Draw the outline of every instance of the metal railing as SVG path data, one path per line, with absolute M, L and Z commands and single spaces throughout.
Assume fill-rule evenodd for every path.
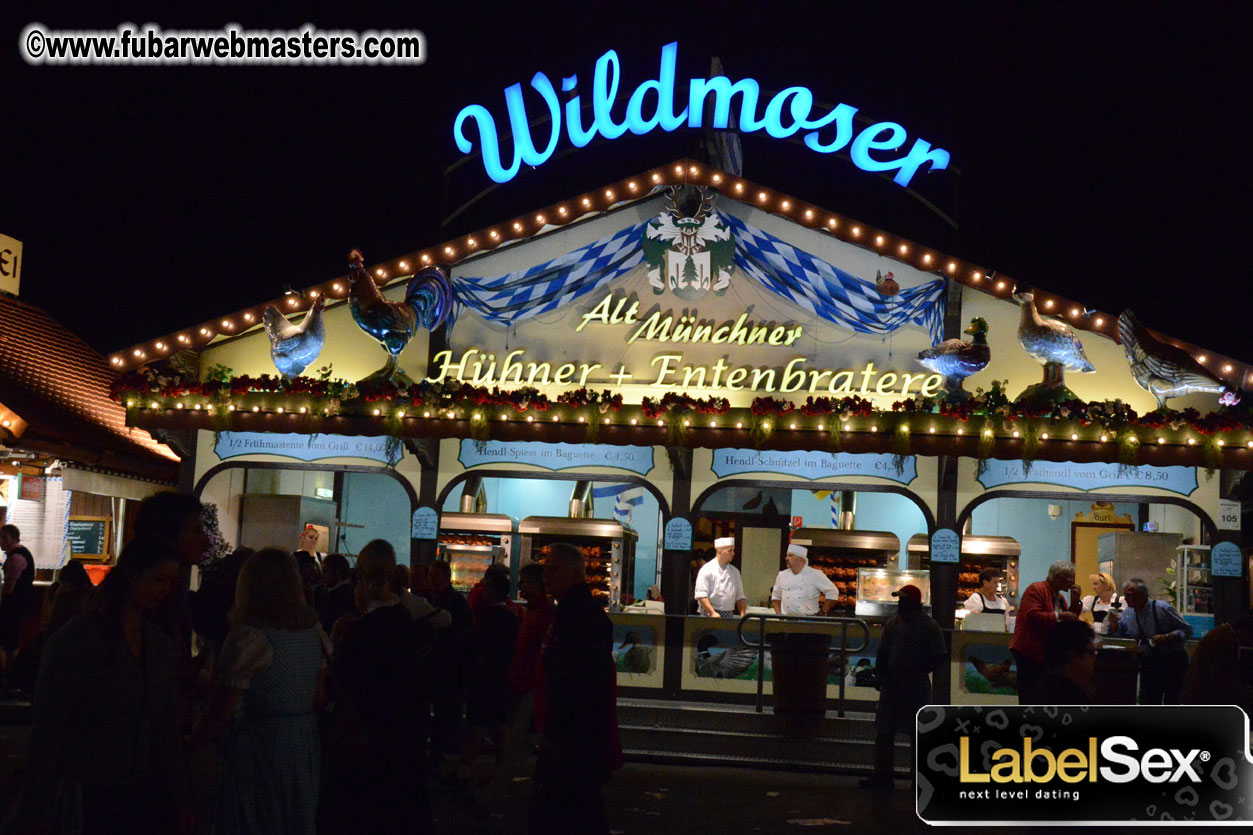
M 837 715 L 843 718 L 845 714 L 845 675 L 844 670 L 847 654 L 864 650 L 869 643 L 870 637 L 869 625 L 863 619 L 855 618 L 816 616 L 795 616 L 776 614 L 746 614 L 740 620 L 737 633 L 742 645 L 757 649 L 757 689 L 756 712 L 763 713 L 764 673 L 764 656 L 766 645 L 766 620 L 778 620 L 790 624 L 811 624 L 830 627 L 839 627 L 840 647 L 828 649 L 828 656 L 838 655 L 840 659 L 839 691 Z M 743 633 L 745 625 L 750 620 L 760 620 L 756 643 L 746 639 Z M 849 625 L 859 627 L 862 632 L 861 644 L 851 647 L 847 644 Z

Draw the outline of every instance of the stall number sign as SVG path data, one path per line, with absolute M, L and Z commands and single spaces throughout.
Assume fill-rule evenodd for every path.
M 1218 513 L 1217 526 L 1218 530 L 1240 530 L 1241 526 L 1241 503 L 1237 501 L 1220 500 Z
M 931 540 L 930 559 L 931 563 L 959 563 L 960 543 L 960 538 L 957 533 L 950 529 L 940 529 L 934 533 Z
M 88 518 L 77 518 L 71 517 L 67 522 L 66 537 L 72 553 L 75 557 L 101 557 L 107 554 L 107 534 L 109 521 L 108 517 Z
M 1216 544 L 1211 551 L 1210 557 L 1211 565 L 1211 576 L 1220 577 L 1242 577 L 1243 560 L 1241 549 L 1233 542 L 1227 541 Z

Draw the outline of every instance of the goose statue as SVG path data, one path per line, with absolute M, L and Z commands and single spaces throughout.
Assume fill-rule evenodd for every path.
M 918 353 L 917 360 L 922 366 L 943 376 L 946 397 L 953 400 L 967 400 L 971 395 L 963 389 L 964 379 L 984 369 L 990 361 L 990 348 L 986 339 L 988 328 L 986 320 L 981 317 L 974 317 L 964 332 L 973 336 L 971 343 L 957 339 L 949 339 Z
M 1137 383 L 1156 398 L 1159 410 L 1167 407 L 1167 399 L 1198 393 L 1219 394 L 1222 405 L 1236 405 L 1240 397 L 1226 385 L 1216 380 L 1185 350 L 1158 340 L 1141 323 L 1131 310 L 1127 308 L 1118 317 L 1118 332 L 1133 375 Z
M 1081 342 L 1071 327 L 1061 320 L 1053 317 L 1041 317 L 1034 303 L 1034 295 L 1031 288 L 1019 287 L 1013 296 L 1022 310 L 1017 336 L 1026 353 L 1044 366 L 1044 375 L 1042 383 L 1028 388 L 1018 399 L 1033 402 L 1053 402 L 1075 398 L 1074 394 L 1064 385 L 1064 371 L 1086 373 L 1094 372 L 1095 368 L 1087 358 Z

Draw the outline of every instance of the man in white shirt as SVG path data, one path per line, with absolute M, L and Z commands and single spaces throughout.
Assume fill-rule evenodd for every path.
M 740 571 L 731 564 L 734 557 L 734 537 L 723 537 L 715 540 L 715 558 L 707 562 L 700 570 L 697 576 L 694 594 L 700 614 L 710 617 L 742 617 L 746 610 L 746 601 Z
M 828 612 L 838 599 L 839 595 L 834 585 L 824 573 L 807 565 L 807 548 L 792 543 L 787 550 L 786 562 L 789 567 L 779 572 L 773 588 L 771 604 L 775 612 L 787 615 L 815 615 Z

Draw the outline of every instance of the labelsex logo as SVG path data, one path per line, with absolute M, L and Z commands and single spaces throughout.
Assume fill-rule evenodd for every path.
M 748 77 L 734 82 L 724 76 L 688 80 L 688 106 L 676 112 L 676 75 L 677 41 L 663 46 L 658 77 L 642 83 L 631 93 L 619 118 L 613 112 L 622 76 L 617 51 L 609 50 L 597 60 L 591 85 L 592 121 L 583 125 L 583 97 L 576 74 L 562 79 L 562 92 L 570 94 L 563 105 L 548 75 L 536 71 L 530 82 L 549 113 L 548 137 L 542 148 L 537 145 L 520 82 L 506 88 L 504 94 L 513 146 L 512 162 L 504 166 L 495 116 L 483 105 L 473 103 L 459 111 L 452 130 L 458 150 L 469 155 L 477 144 L 467 130 L 473 121 L 486 174 L 498 184 L 514 179 L 523 163 L 536 167 L 551 158 L 564 130 L 572 146 L 582 148 L 598 135 L 612 141 L 628 132 L 641 135 L 658 128 L 665 132 L 705 126 L 706 105 L 711 103 L 712 115 L 708 127 L 727 130 L 734 98 L 739 97 L 738 130 L 747 134 L 763 130 L 773 138 L 787 138 L 802 132 L 805 145 L 816 153 L 831 154 L 848 149 L 850 160 L 866 172 L 896 172 L 892 181 L 906 187 L 924 164 L 934 171 L 948 168 L 950 153 L 918 138 L 904 155 L 893 155 L 906 145 L 907 131 L 899 123 L 884 121 L 857 130 L 853 120 L 858 109 L 842 102 L 825 114 L 814 114 L 814 93 L 805 86 L 790 86 L 775 94 L 759 113 L 760 85 Z
M 1096 737 L 1089 737 L 1087 751 L 1069 747 L 1055 755 L 1047 749 L 1033 748 L 1031 738 L 1024 738 L 1021 753 L 1011 748 L 1002 748 L 990 755 L 994 764 L 988 773 L 973 772 L 970 767 L 969 737 L 960 737 L 960 780 L 964 783 L 1046 783 L 1055 778 L 1067 783 L 1096 782 L 1099 778 L 1115 783 L 1130 783 L 1142 777 L 1149 783 L 1177 782 L 1185 778 L 1197 784 L 1202 781 L 1193 764 L 1196 760 L 1207 761 L 1210 753 L 1196 748 L 1185 752 L 1179 749 L 1151 748 L 1136 756 L 1140 747 L 1131 737 L 1119 735 L 1107 738 L 1098 746 Z M 1101 765 L 1102 760 L 1107 760 L 1114 765 Z

